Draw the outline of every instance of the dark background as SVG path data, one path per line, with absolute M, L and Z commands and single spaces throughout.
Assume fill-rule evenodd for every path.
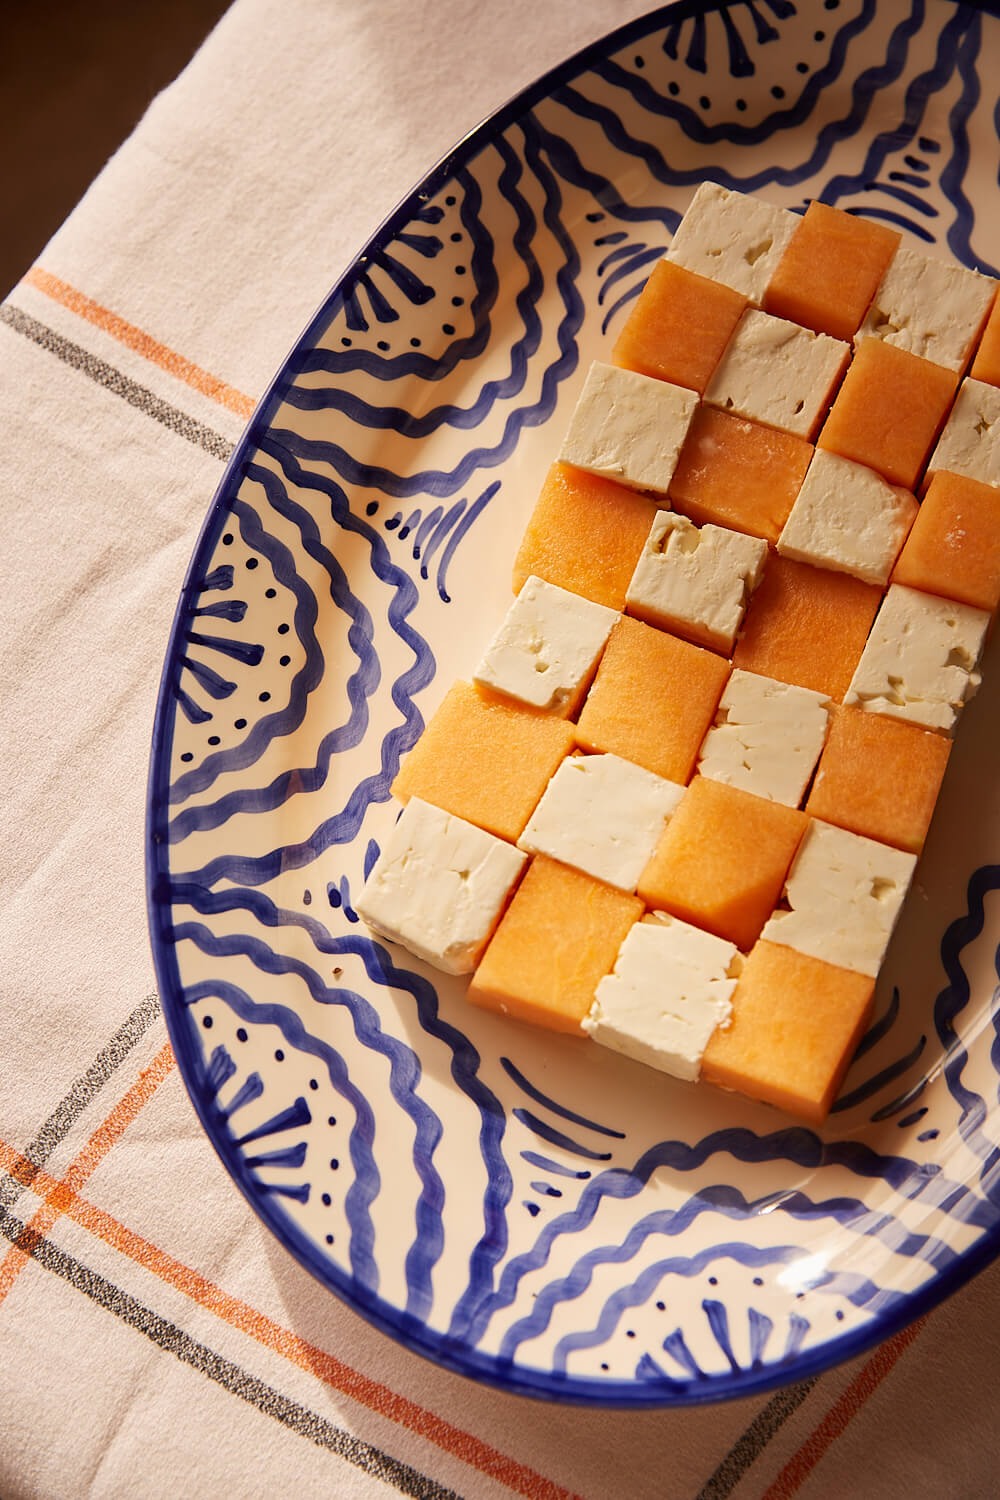
M 0 297 L 4 297 L 34 261 L 112 153 L 131 132 L 155 94 L 174 79 L 227 8 L 230 0 L 0 0 L 0 202 Z

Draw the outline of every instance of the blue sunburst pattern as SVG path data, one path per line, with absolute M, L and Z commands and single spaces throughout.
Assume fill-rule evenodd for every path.
M 504 604 L 508 564 L 588 362 L 605 351 L 704 176 L 800 210 L 814 197 L 894 225 L 913 241 L 995 274 L 984 229 L 993 173 L 970 171 L 976 141 L 992 148 L 996 89 L 980 60 L 1000 40 L 997 21 L 945 1 L 876 7 L 872 0 L 748 0 L 720 7 L 675 6 L 627 29 L 514 102 L 417 190 L 339 284 L 252 422 L 223 482 L 185 586 L 164 673 L 152 777 L 150 889 L 155 951 L 172 1034 L 193 1100 L 231 1173 L 265 1220 L 316 1274 L 390 1332 L 452 1366 L 514 1388 L 613 1403 L 678 1402 L 756 1390 L 857 1350 L 964 1276 L 969 1255 L 1000 1241 L 1000 1151 L 990 1110 L 1000 1071 L 988 905 L 1000 882 L 986 833 L 955 797 L 925 881 L 927 906 L 903 929 L 875 1015 L 827 1129 L 819 1135 L 744 1101 L 675 1083 L 567 1039 L 543 1039 L 463 1006 L 461 987 L 372 941 L 351 906 L 393 819 L 390 782 L 448 682 L 465 673 Z M 972 762 L 991 733 L 988 704 L 969 713 Z

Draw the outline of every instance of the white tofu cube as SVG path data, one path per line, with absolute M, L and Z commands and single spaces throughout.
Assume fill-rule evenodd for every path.
M 899 246 L 889 264 L 855 340 L 871 335 L 956 372 L 963 369 L 987 317 L 996 288 L 995 280 L 949 261 L 929 256 L 906 245 Z
M 471 824 L 413 796 L 398 819 L 354 905 L 359 916 L 376 932 L 403 946 L 433 966 L 454 975 L 474 970 L 524 865 L 526 856 L 514 847 Z
M 664 913 L 654 913 L 633 926 L 622 943 L 612 973 L 599 982 L 591 1009 L 581 1024 L 592 1039 L 628 1057 L 687 1081 L 698 1080 L 704 1050 L 717 1027 L 728 1023 L 732 1011 L 731 998 L 743 959 L 734 945 Z
M 784 556 L 823 568 L 849 573 L 868 583 L 886 586 L 897 556 L 916 517 L 919 506 L 911 491 L 892 485 L 872 469 L 828 451 L 817 448 L 777 544 L 777 551 Z
M 767 551 L 766 541 L 710 524 L 700 528 L 685 517 L 671 511 L 658 511 L 626 593 L 626 612 L 714 650 L 730 653 L 750 596 L 762 577 Z
M 549 783 L 517 844 L 526 852 L 545 854 L 624 891 L 633 891 L 658 842 L 666 822 L 683 795 L 685 788 L 612 754 L 572 756 L 563 761 Z
M 978 666 L 990 617 L 987 612 L 896 584 L 888 589 L 843 702 L 874 712 L 900 718 L 950 735 L 965 702 L 973 696 L 981 680 Z
M 473 676 L 480 686 L 563 716 L 573 713 L 582 698 L 619 613 L 533 576 L 527 578 Z
M 772 276 L 801 219 L 793 212 L 771 205 L 757 197 L 733 191 L 712 182 L 703 182 L 698 188 L 672 240 L 666 257 L 692 272 L 717 281 L 743 293 L 755 306 L 760 304 Z
M 755 309 L 745 310 L 706 390 L 705 403 L 807 439 L 818 429 L 849 359 L 850 345 Z
M 702 744 L 698 769 L 702 775 L 791 807 L 799 806 L 826 739 L 830 701 L 824 694 L 735 668 L 727 682 L 714 720 Z
M 946 471 L 1000 487 L 1000 389 L 990 384 L 969 378 L 963 381 L 947 421 L 928 465 L 927 477 L 938 471 Z
M 912 877 L 916 856 L 814 819 L 808 827 L 787 877 L 785 894 L 790 910 L 777 910 L 763 927 L 762 938 L 831 964 L 876 977 Z
M 668 490 L 698 399 L 694 392 L 638 373 L 595 361 L 591 367 L 559 455 L 560 460 L 630 487 L 664 493 Z

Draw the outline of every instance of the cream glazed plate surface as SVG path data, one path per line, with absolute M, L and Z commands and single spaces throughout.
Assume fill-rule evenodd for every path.
M 195 1109 L 234 1181 L 281 1243 L 322 1283 L 411 1350 L 511 1391 L 601 1405 L 671 1405 L 752 1394 L 853 1356 L 925 1312 L 1000 1249 L 1000 1133 L 996 950 L 1000 931 L 1000 662 L 986 658 L 984 687 L 965 713 L 929 839 L 879 981 L 873 1019 L 826 1126 L 819 1132 L 743 1098 L 668 1078 L 587 1043 L 546 1033 L 467 1006 L 465 987 L 369 934 L 352 905 L 399 810 L 388 790 L 400 762 L 454 679 L 469 676 L 510 601 L 510 563 L 591 361 L 606 358 L 634 299 L 704 177 L 799 211 L 814 197 L 900 229 L 905 243 L 989 273 L 995 198 L 998 18 L 948 0 L 908 4 L 763 0 L 720 8 L 682 4 L 651 13 L 562 65 L 485 123 L 429 174 L 374 237 L 306 330 L 253 417 L 215 496 L 187 575 L 166 657 L 152 750 L 147 877 L 153 947 L 171 1038 Z

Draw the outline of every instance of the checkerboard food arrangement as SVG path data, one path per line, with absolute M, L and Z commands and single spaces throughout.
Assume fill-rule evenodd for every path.
M 401 672 L 428 719 L 454 679 L 490 683 L 475 702 L 513 706 L 494 682 L 511 562 L 592 360 L 618 369 L 613 343 L 703 177 L 800 210 L 814 197 L 902 229 L 905 243 L 994 275 L 998 16 L 947 0 L 684 6 L 655 16 L 605 0 L 487 7 L 237 0 L 196 59 L 156 103 L 0 310 L 8 524 L 4 689 L 7 783 L 0 1005 L 2 1422 L 0 1495 L 31 1500 L 214 1493 L 481 1500 L 836 1500 L 875 1489 L 885 1500 L 991 1495 L 1000 1291 L 996 1007 L 1000 698 L 991 679 L 963 712 L 930 832 L 879 981 L 875 1014 L 825 1128 L 615 1055 L 585 1036 L 551 1033 L 465 1003 L 477 938 L 468 922 L 469 972 L 450 981 L 352 921 L 365 872 L 395 822 L 389 786 L 400 765 L 375 747 L 404 717 L 391 691 Z M 369 332 L 411 361 L 374 399 L 408 413 L 471 405 L 529 331 L 515 299 L 536 287 L 543 334 L 521 385 L 481 424 L 412 443 L 421 467 L 454 474 L 441 522 L 478 512 L 459 546 L 429 555 L 426 497 L 334 518 L 318 490 L 313 515 L 380 633 L 386 597 L 343 535 L 355 516 L 418 600 L 406 620 L 428 645 L 435 673 L 413 674 L 413 652 L 387 652 L 367 735 L 312 794 L 317 827 L 363 777 L 372 800 L 361 835 L 302 873 L 283 869 L 275 896 L 298 920 L 261 934 L 274 954 L 334 965 L 302 950 L 307 928 L 389 961 L 367 985 L 354 955 L 337 981 L 346 1004 L 306 1018 L 306 1040 L 340 1035 L 359 1103 L 328 1118 L 293 1059 L 217 1004 L 211 1031 L 178 993 L 160 984 L 150 952 L 142 870 L 151 724 L 179 588 L 212 549 L 198 540 L 230 455 L 296 337 L 394 204 L 407 200 L 442 247 L 431 259 L 391 231 L 391 251 L 437 292 L 419 308 L 401 293 Z M 481 1236 L 495 1291 L 525 1286 L 492 1328 L 532 1327 L 545 1280 L 558 1292 L 552 1342 L 592 1327 L 602 1340 L 569 1356 L 595 1378 L 582 1400 L 534 1400 L 425 1356 L 427 1335 L 467 1307 L 462 1245 Z M 224 1128 L 240 1138 L 305 1098 L 338 1146 L 313 1164 L 253 1167 L 264 1186 L 249 1200 L 197 1113 L 221 1042 L 241 1068 L 221 1089 L 226 1107 L 257 1070 L 265 1090 Z M 730 652 L 580 595 L 569 637 L 558 633 L 541 583 L 529 591 L 568 670 L 547 710 L 546 675 L 522 654 L 520 682 L 543 696 L 534 716 L 579 726 L 575 659 L 621 637 L 677 642 L 726 670 Z M 346 1147 L 350 1130 L 379 1165 L 379 1196 L 361 1201 L 359 1234 L 329 1248 L 330 1261 L 392 1299 L 396 1322 L 379 1324 L 290 1254 L 284 1230 L 301 1205 L 272 1187 L 310 1183 L 318 1234 L 369 1186 Z M 275 582 L 233 525 L 233 588 L 190 598 L 193 633 L 286 651 L 285 614 L 231 611 Z M 575 483 L 606 490 L 591 516 L 590 567 L 608 569 L 631 502 L 645 519 L 638 556 L 658 514 L 753 537 L 751 530 L 575 467 Z M 612 791 L 654 819 L 673 780 L 616 751 L 585 751 L 582 790 L 603 810 Z M 493 266 L 500 276 L 487 349 L 443 382 L 406 373 L 442 345 L 444 317 L 459 337 Z M 991 419 L 985 334 L 937 467 L 951 473 Z M 520 834 L 499 840 L 521 883 L 576 879 L 593 904 L 637 897 L 558 859 L 517 848 Z M 901 788 L 915 775 L 904 721 L 870 712 L 829 716 L 826 747 L 850 725 L 846 770 L 892 725 Z M 606 1214 L 539 1277 L 527 1255 L 596 1194 Z M 560 75 L 513 110 L 457 173 L 452 144 L 551 65 Z M 451 193 L 495 249 L 479 269 L 428 216 Z M 351 641 L 326 630 L 316 743 L 330 730 L 330 691 L 356 670 Z M 754 684 L 728 672 L 728 717 L 741 731 L 714 737 L 712 755 L 742 765 Z M 351 420 L 345 453 L 389 466 L 410 441 Z M 425 947 L 461 962 L 447 903 L 426 901 Z M 541 422 L 521 428 L 509 462 L 483 467 L 509 416 L 548 398 Z M 903 801 L 870 778 L 850 792 L 888 825 Z M 930 494 L 916 482 L 922 524 L 920 568 L 941 561 Z M 293 1157 L 304 1134 L 251 1137 L 240 1157 Z M 407 1257 L 424 1276 L 437 1250 L 432 1318 L 409 1293 Z M 669 972 L 697 972 L 717 935 L 697 929 Z M 235 659 L 187 642 L 194 665 L 236 680 Z M 205 858 L 239 850 L 231 819 L 206 836 Z M 424 1121 L 382 1107 L 396 1078 L 421 1111 Z M 667 1268 L 637 1303 L 619 1294 L 659 1261 Z M 178 915 L 225 939 L 235 924 L 189 908 Z M 786 560 L 769 545 L 752 612 Z M 379 1006 L 373 1046 L 354 1036 L 352 1016 Z M 500 1109 L 469 1110 L 468 1078 L 490 1088 Z M 376 1047 L 384 1036 L 416 1060 L 402 1075 Z M 827 759 L 826 791 L 843 802 L 850 779 Z M 660 929 L 639 919 L 633 973 Z M 812 1284 L 825 1266 L 848 1273 L 843 1293 Z M 201 738 L 243 716 L 231 695 Z M 438 196 L 406 198 L 443 160 Z M 304 766 L 298 734 L 273 769 Z M 452 819 L 424 795 L 404 812 Z M 622 190 L 594 201 L 593 170 Z M 259 1005 L 272 981 L 260 968 L 248 991 Z M 781 662 L 740 669 L 782 683 Z M 606 106 L 625 129 L 604 131 L 593 115 Z M 620 1310 L 610 1330 L 589 1290 Z M 714 786 L 704 752 L 690 785 Z M 175 843 L 177 872 L 201 862 Z M 448 1228 L 436 1241 L 418 1201 Z M 308 802 L 297 784 L 281 821 Z M 574 149 L 548 155 L 554 131 Z
M 402 766 L 392 789 L 404 808 L 356 906 L 369 926 L 447 972 L 470 975 L 467 1000 L 525 1022 L 582 1035 L 677 1077 L 741 1092 L 815 1124 L 824 1120 L 870 1015 L 876 980 L 926 836 L 963 706 L 978 688 L 980 660 L 1000 594 L 1000 320 L 993 279 L 906 247 L 895 230 L 814 200 L 803 216 L 706 181 L 635 302 L 607 360 L 594 363 L 516 554 L 513 605 L 467 681 L 456 682 Z

